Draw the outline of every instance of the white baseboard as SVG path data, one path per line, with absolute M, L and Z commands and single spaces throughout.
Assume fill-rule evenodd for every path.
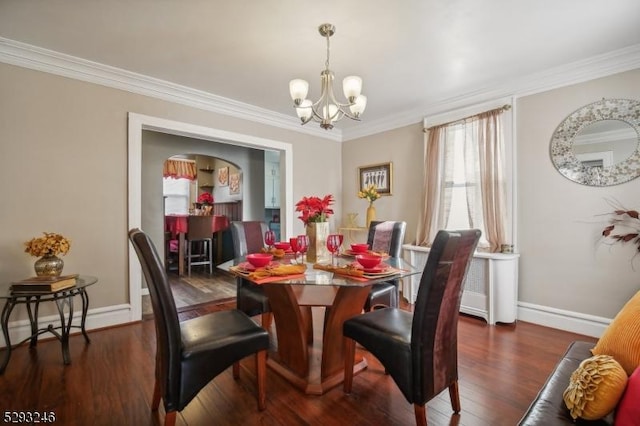
M 90 309 L 87 314 L 86 323 L 85 327 L 87 331 L 132 322 L 131 304 L 123 304 L 106 307 Z M 30 324 L 28 319 L 23 319 L 8 323 L 9 335 L 13 346 L 31 336 Z M 55 327 L 60 327 L 60 316 L 56 314 L 38 318 L 39 328 L 43 328 L 51 324 Z M 80 325 L 80 319 L 81 313 L 78 309 L 74 314 L 72 325 Z M 71 335 L 80 332 L 80 328 L 71 328 Z M 1 347 L 6 347 L 4 336 L 0 336 Z M 41 338 L 53 337 L 48 333 L 44 333 Z
M 567 331 L 593 337 L 599 338 L 612 320 L 607 318 L 553 308 L 524 302 L 518 302 L 518 320 Z
M 570 311 L 524 302 L 517 302 L 517 319 L 539 325 L 571 332 L 597 338 L 601 336 L 606 328 L 611 323 L 612 319 L 601 317 Z M 486 311 L 461 306 L 460 312 L 482 318 L 487 321 Z

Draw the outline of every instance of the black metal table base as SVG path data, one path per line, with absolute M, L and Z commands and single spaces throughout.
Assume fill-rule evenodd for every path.
M 73 288 L 54 293 L 43 295 L 17 295 L 7 298 L 0 319 L 2 330 L 6 345 L 3 358 L 0 364 L 0 374 L 4 373 L 10 358 L 12 349 L 29 340 L 31 349 L 37 345 L 38 336 L 45 333 L 52 333 L 61 343 L 62 354 L 64 365 L 72 363 L 69 351 L 69 337 L 71 328 L 80 328 L 87 344 L 91 342 L 85 328 L 89 299 L 84 287 L 80 288 Z M 10 315 L 17 304 L 26 304 L 30 323 L 31 335 L 14 346 L 11 345 L 8 324 Z M 54 301 L 56 305 L 60 319 L 60 326 L 49 325 L 43 328 L 39 328 L 38 321 L 38 314 L 40 302 Z M 79 326 L 72 325 L 73 319 L 73 300 L 76 295 L 80 296 L 82 303 L 81 322 Z

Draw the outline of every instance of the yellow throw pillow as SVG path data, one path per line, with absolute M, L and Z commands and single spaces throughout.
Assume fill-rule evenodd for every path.
M 614 357 L 624 369 L 629 377 L 640 364 L 640 290 L 629 300 L 607 328 L 595 346 L 591 351 L 593 355 L 610 355 Z
M 573 419 L 581 418 L 587 420 L 598 420 L 613 411 L 621 398 L 627 384 L 627 376 L 620 364 L 609 355 L 597 355 L 582 361 L 577 369 L 572 373 L 569 384 L 562 397 Z

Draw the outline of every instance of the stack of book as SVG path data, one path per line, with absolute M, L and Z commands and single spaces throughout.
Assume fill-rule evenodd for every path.
M 55 292 L 75 286 L 78 274 L 73 274 L 71 275 L 67 275 L 55 277 L 49 276 L 40 276 L 32 277 L 12 283 L 11 288 L 12 293 L 46 293 Z

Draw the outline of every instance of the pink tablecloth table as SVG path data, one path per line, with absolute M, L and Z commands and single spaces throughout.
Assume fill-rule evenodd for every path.
M 177 239 L 178 263 L 178 271 L 179 275 L 184 275 L 184 262 L 185 236 L 188 231 L 188 215 L 165 215 L 165 231 L 171 232 L 171 239 L 173 240 Z M 212 215 L 212 235 L 228 228 L 230 224 L 228 217 L 223 215 Z M 219 257 L 222 249 L 222 238 L 218 237 L 217 250 Z
M 165 231 L 171 232 L 172 239 L 175 239 L 179 233 L 186 233 L 188 230 L 188 215 L 166 215 L 165 218 Z

